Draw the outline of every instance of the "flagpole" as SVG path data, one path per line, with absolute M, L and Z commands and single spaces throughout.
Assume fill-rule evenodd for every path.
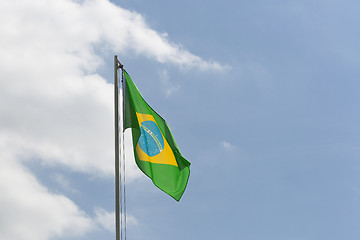
M 114 57 L 114 108 L 115 112 L 114 116 L 115 120 L 115 215 L 116 221 L 115 219 L 116 225 L 116 240 L 120 240 L 120 213 L 119 184 L 119 153 L 120 149 L 119 140 L 119 102 L 118 95 L 119 97 L 118 74 L 118 60 L 116 54 Z
M 123 66 L 118 59 L 116 54 L 114 57 L 114 108 L 115 112 L 114 116 L 115 128 L 115 213 L 116 221 L 115 219 L 116 225 L 116 240 L 122 239 L 122 228 L 121 224 L 122 216 L 121 217 L 123 198 L 122 193 L 122 189 L 120 181 L 121 181 L 120 177 L 120 148 L 120 141 L 119 143 L 120 138 L 119 136 L 121 129 L 119 129 L 121 122 L 119 125 L 119 120 L 124 118 L 119 116 L 119 81 L 118 70 L 119 68 L 123 69 Z

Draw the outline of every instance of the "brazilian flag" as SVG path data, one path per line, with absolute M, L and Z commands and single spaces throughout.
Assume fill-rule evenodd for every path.
M 168 194 L 176 200 L 179 201 L 185 190 L 188 180 L 190 172 L 190 162 L 185 159 L 181 154 L 167 124 L 164 119 L 153 110 L 145 101 L 137 88 L 126 71 L 124 71 L 125 80 L 124 87 L 124 131 L 128 128 L 132 128 L 132 138 L 135 160 L 137 165 L 141 170 L 145 174 L 150 178 L 157 187 Z

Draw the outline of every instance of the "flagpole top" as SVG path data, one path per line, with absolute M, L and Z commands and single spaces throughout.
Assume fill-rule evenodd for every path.
M 117 55 L 114 56 L 117 67 L 118 68 L 119 68 L 123 70 L 123 65 L 118 59 Z

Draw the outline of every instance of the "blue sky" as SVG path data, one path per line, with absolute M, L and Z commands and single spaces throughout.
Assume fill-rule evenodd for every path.
M 188 0 L 173 2 L 161 0 L 148 1 L 70 0 L 18 0 L 0 2 L 0 158 L 0 240 L 50 240 L 114 239 L 113 94 L 113 56 L 117 54 L 145 99 L 168 123 L 183 155 L 192 163 L 188 186 L 179 204 L 156 188 L 132 163 L 128 162 L 127 181 L 128 239 L 215 239 L 278 240 L 356 240 L 360 234 L 360 157 L 359 68 L 359 3 L 351 0 L 339 1 L 212 1 Z

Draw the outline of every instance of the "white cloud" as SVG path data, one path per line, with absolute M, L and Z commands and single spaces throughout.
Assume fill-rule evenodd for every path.
M 115 212 L 110 213 L 104 209 L 100 208 L 96 208 L 95 211 L 96 216 L 95 220 L 97 224 L 103 228 L 107 229 L 109 231 L 114 231 L 115 229 Z
M 162 82 L 165 89 L 165 95 L 166 97 L 170 97 L 173 93 L 178 91 L 180 89 L 180 85 L 178 83 L 176 84 L 172 83 L 169 79 L 169 75 L 167 71 L 166 70 L 162 70 L 164 71 L 161 71 L 160 76 Z
M 109 212 L 102 208 L 96 208 L 95 211 L 96 216 L 95 219 L 96 224 L 101 227 L 109 231 L 115 231 L 115 212 Z M 126 225 L 137 225 L 138 223 L 137 219 L 134 216 L 130 215 L 127 214 L 126 219 Z M 123 217 L 124 222 L 125 221 L 125 217 Z
M 233 150 L 234 148 L 235 150 L 235 146 L 230 143 L 231 142 L 225 141 L 221 141 L 221 143 L 222 147 L 229 151 Z
M 0 239 L 9 240 L 35 239 L 40 240 L 45 240 L 55 236 L 67 235 L 74 236 L 81 235 L 92 229 L 94 225 L 91 219 L 82 211 L 69 199 L 62 195 L 52 193 L 47 189 L 39 184 L 35 177 L 26 169 L 5 152 L 2 145 L 0 149 L 2 153 L 0 172 Z
M 55 182 L 61 186 L 61 188 L 67 192 L 75 193 L 79 193 L 79 191 L 71 186 L 71 184 L 70 180 L 63 175 L 58 173 L 55 173 L 52 177 L 52 178 Z
M 21 164 L 36 157 L 44 164 L 52 166 L 61 165 L 73 170 L 85 172 L 98 176 L 113 177 L 113 86 L 95 72 L 103 62 L 102 57 L 94 53 L 94 47 L 116 52 L 133 53 L 146 56 L 163 63 L 171 63 L 183 68 L 195 67 L 202 70 L 222 70 L 227 67 L 215 62 L 205 61 L 169 41 L 165 34 L 160 34 L 150 28 L 140 14 L 120 8 L 106 0 L 86 0 L 82 1 L 60 0 L 12 0 L 14 1 L 0 1 L 0 147 L 1 154 L 0 179 L 0 239 L 26 240 L 45 240 L 56 236 L 84 234 L 91 229 L 96 221 L 103 217 L 102 222 L 109 218 L 107 214 L 99 215 L 93 219 L 83 212 L 66 196 L 52 193 L 38 182 L 33 174 Z M 133 163 L 128 163 L 128 181 L 140 175 Z M 68 184 L 63 179 L 62 184 Z
M 148 27 L 141 15 L 120 8 L 105 0 L 91 0 L 79 3 L 68 0 L 57 1 L 33 0 L 18 0 L 0 3 L 0 20 L 7 24 L 1 26 L 0 39 L 1 56 L 0 111 L 2 130 L 6 132 L 7 140 L 18 146 L 26 156 L 32 155 L 44 159 L 49 163 L 59 163 L 64 164 L 76 170 L 99 172 L 106 174 L 113 174 L 112 165 L 112 132 L 113 128 L 112 117 L 112 86 L 94 72 L 102 60 L 91 49 L 97 44 L 108 44 L 116 51 L 132 51 L 149 56 L 163 62 L 172 62 L 181 66 L 208 67 L 221 69 L 220 65 L 206 62 L 175 45 L 168 42 L 164 37 Z M 170 93 L 176 90 L 176 85 L 174 89 L 169 89 Z

